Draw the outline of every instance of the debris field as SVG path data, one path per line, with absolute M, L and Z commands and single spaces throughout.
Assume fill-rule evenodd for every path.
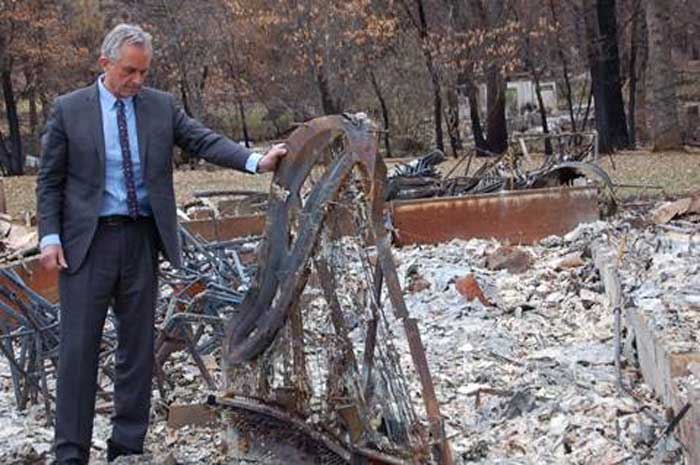
M 685 234 L 683 226 L 661 229 L 645 219 L 649 216 L 627 211 L 614 220 L 583 225 L 563 237 L 550 237 L 533 246 L 508 247 L 489 240 L 453 241 L 443 245 L 407 247 L 394 251 L 409 311 L 418 321 L 457 463 L 511 464 L 550 463 L 683 463 L 680 444 L 672 437 L 654 444 L 667 424 L 664 408 L 638 374 L 632 347 L 625 350 L 623 377 L 629 393 L 620 393 L 615 384 L 612 316 L 588 250 L 596 238 L 610 242 L 621 255 L 619 270 L 629 305 L 651 317 L 675 351 L 698 351 L 700 289 L 697 235 Z M 3 359 L 1 396 L 0 455 L 5 463 L 41 463 L 50 448 L 52 434 L 40 405 L 30 405 L 25 412 L 16 412 L 7 365 Z M 147 446 L 154 464 L 171 457 L 179 463 L 237 463 L 236 458 L 227 458 L 223 427 L 167 428 L 163 408 L 156 408 Z M 181 352 L 165 365 L 176 384 L 171 401 L 178 403 L 199 402 L 207 394 L 199 372 L 187 354 Z M 101 463 L 108 427 L 108 412 L 97 414 L 95 463 Z M 396 339 L 403 366 L 410 368 L 408 349 L 398 334 Z M 413 402 L 419 402 L 419 386 L 409 386 Z

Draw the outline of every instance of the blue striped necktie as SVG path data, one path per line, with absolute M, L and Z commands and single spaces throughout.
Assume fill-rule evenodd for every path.
M 117 111 L 117 120 L 119 135 L 119 140 L 122 152 L 123 172 L 127 195 L 127 200 L 128 214 L 133 218 L 138 217 L 138 206 L 135 183 L 133 166 L 131 157 L 124 102 L 118 99 L 116 103 Z

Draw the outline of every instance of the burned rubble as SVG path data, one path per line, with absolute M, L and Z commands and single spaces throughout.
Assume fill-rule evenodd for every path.
M 268 195 L 255 197 L 255 205 L 266 203 L 265 229 L 254 238 L 228 239 L 206 240 L 184 227 L 185 266 L 178 270 L 163 267 L 156 347 L 156 390 L 146 454 L 138 463 L 250 463 L 387 464 L 438 463 L 526 464 L 535 463 L 689 463 L 688 420 L 696 414 L 698 367 L 671 361 L 672 385 L 649 376 L 646 328 L 655 328 L 654 340 L 672 354 L 697 354 L 698 256 L 696 201 L 662 206 L 653 213 L 628 209 L 605 221 L 589 222 L 564 235 L 547 237 L 529 245 L 480 238 L 390 249 L 390 236 L 398 231 L 384 217 L 384 164 L 378 157 L 371 123 L 362 115 L 326 117 L 307 123 L 289 137 L 290 152 Z M 4 463 L 44 463 L 50 455 L 57 307 L 30 289 L 15 272 L 2 271 L 2 341 L 0 453 Z M 102 463 L 109 426 L 113 330 L 109 321 L 103 346 L 94 447 L 95 463 Z
M 582 133 L 565 133 L 518 136 L 502 154 L 496 154 L 477 147 L 468 150 L 444 173 L 439 167 L 448 159 L 441 151 L 436 150 L 410 162 L 397 165 L 389 174 L 386 191 L 386 200 L 399 200 L 472 195 L 508 191 L 515 191 L 569 185 L 582 180 L 596 181 L 605 193 L 607 203 L 614 204 L 612 193 L 614 185 L 607 173 L 598 166 L 598 136 L 596 132 Z M 532 149 L 543 144 L 553 146 L 552 152 L 547 154 L 538 162 L 529 154 Z M 478 164 L 477 157 L 482 160 L 486 160 Z
M 0 213 L 0 263 L 7 262 L 17 259 L 36 251 L 37 232 L 25 224 L 21 224 L 8 215 Z
M 466 461 L 485 463 L 586 463 L 599 460 L 603 463 L 622 463 L 650 444 L 661 427 L 662 408 L 645 385 L 633 381 L 635 396 L 621 395 L 616 386 L 612 342 L 612 315 L 604 303 L 604 293 L 589 257 L 575 267 L 560 268 L 561 260 L 576 250 L 585 253 L 594 238 L 614 233 L 615 226 L 603 222 L 583 226 L 563 238 L 552 237 L 535 246 L 522 248 L 535 257 L 531 268 L 518 274 L 506 270 L 490 271 L 486 265 L 490 255 L 498 251 L 499 243 L 479 240 L 457 241 L 438 247 L 405 249 L 400 252 L 401 271 L 418 265 L 418 273 L 431 284 L 430 289 L 408 295 L 407 303 L 421 323 L 429 358 L 436 376 L 437 389 L 455 450 Z M 479 298 L 471 299 L 459 292 L 458 280 L 467 274 L 475 276 L 491 304 L 485 305 Z M 634 377 L 632 360 L 624 377 Z
M 424 279 L 428 286 L 403 294 L 412 317 L 418 320 L 428 359 L 457 463 L 521 464 L 544 463 L 681 463 L 681 446 L 670 436 L 644 461 L 635 461 L 649 450 L 667 424 L 663 407 L 637 375 L 632 353 L 625 355 L 624 380 L 631 393 L 620 393 L 616 386 L 612 340 L 612 318 L 588 251 L 593 240 L 603 237 L 619 245 L 627 237 L 633 238 L 623 263 L 637 263 L 639 267 L 619 266 L 623 284 L 638 310 L 652 313 L 679 350 L 697 350 L 697 314 L 691 311 L 699 296 L 697 280 L 698 247 L 656 230 L 631 227 L 640 217 L 630 214 L 613 221 L 585 224 L 563 237 L 550 237 L 533 246 L 518 246 L 533 257 L 531 267 L 519 272 L 488 269 L 489 259 L 502 245 L 488 240 L 453 241 L 439 246 L 409 246 L 395 252 L 401 284 L 407 289 L 410 280 Z M 160 408 L 149 441 L 154 463 L 160 463 L 171 452 L 180 463 L 227 463 L 224 452 L 222 426 L 178 429 L 167 428 Z M 51 434 L 37 405 L 24 414 L 16 412 L 4 377 L 3 454 L 45 455 L 50 446 Z M 177 383 L 172 396 L 179 403 L 202 401 L 202 376 L 188 355 L 180 351 L 165 366 Z M 460 294 L 456 282 L 471 274 L 492 304 Z M 396 338 L 401 367 L 410 369 L 410 354 L 406 343 Z M 664 310 L 663 300 L 688 313 L 684 319 Z M 415 382 L 408 387 L 412 402 L 420 404 L 420 388 Z M 106 439 L 107 415 L 100 414 L 96 430 Z M 571 253 L 583 256 L 573 267 L 559 265 Z M 307 331 L 320 334 L 331 329 L 320 326 Z M 209 361 L 215 376 L 220 376 L 218 365 Z M 322 310 L 314 305 L 320 323 Z M 691 374 L 687 382 L 697 382 Z M 647 266 L 650 259 L 658 266 Z

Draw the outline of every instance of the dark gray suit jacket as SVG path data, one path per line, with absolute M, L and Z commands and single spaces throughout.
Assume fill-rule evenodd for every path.
M 37 182 L 37 204 L 39 237 L 54 233 L 60 234 L 69 272 L 74 272 L 81 266 L 97 228 L 105 183 L 105 146 L 98 89 L 95 84 L 57 98 L 42 137 L 42 149 L 39 174 Z M 243 171 L 250 152 L 243 147 L 205 127 L 178 108 L 172 95 L 150 88 L 143 88 L 134 99 L 140 162 L 162 248 L 167 259 L 175 266 L 181 265 L 181 254 L 177 224 L 172 157 L 174 145 L 215 164 Z

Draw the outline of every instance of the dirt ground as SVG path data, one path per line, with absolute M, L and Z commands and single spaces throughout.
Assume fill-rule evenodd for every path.
M 620 152 L 611 157 L 603 155 L 600 159 L 601 166 L 607 170 L 614 182 L 623 186 L 617 191 L 622 198 L 638 196 L 664 196 L 679 195 L 700 189 L 700 149 L 690 149 L 685 152 L 673 152 L 653 153 L 644 150 L 626 151 Z M 271 178 L 269 174 L 256 176 L 217 168 L 207 165 L 193 170 L 186 168 L 177 170 L 175 174 L 175 187 L 178 205 L 191 200 L 195 192 L 208 190 L 227 189 L 256 190 L 267 192 Z M 36 176 L 22 176 L 18 177 L 4 178 L 5 191 L 8 213 L 15 218 L 23 218 L 27 213 L 32 214 L 36 211 L 35 189 L 36 185 Z M 455 162 L 451 159 L 441 165 L 443 172 L 448 172 Z M 399 160 L 389 159 L 389 165 L 395 164 Z M 483 159 L 477 159 L 475 164 L 483 163 Z

